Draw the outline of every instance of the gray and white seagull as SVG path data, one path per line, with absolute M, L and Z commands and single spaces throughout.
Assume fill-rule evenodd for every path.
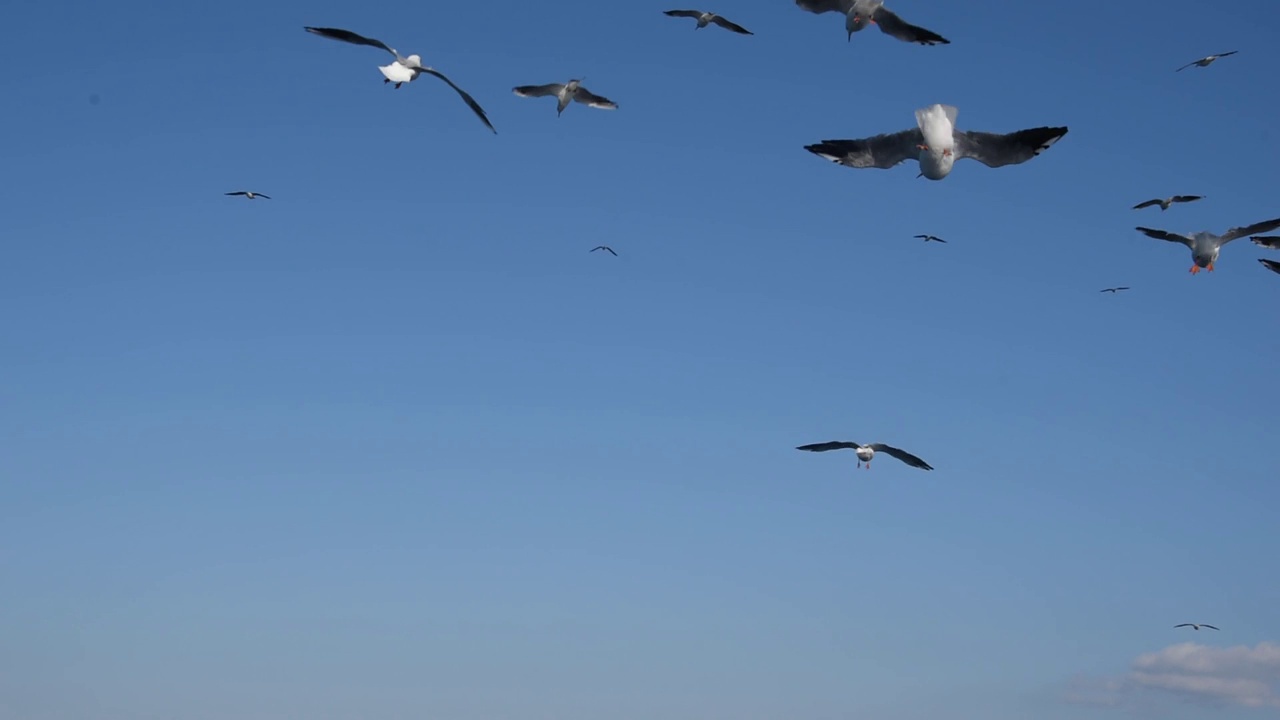
M 1200 623 L 1202 624 L 1190 623 L 1182 623 L 1184 624 L 1174 625 L 1175 629 L 1183 627 L 1191 627 L 1198 632 L 1202 627 L 1211 629 L 1216 630 L 1220 629 L 1216 627 L 1211 625 Z
M 1280 217 L 1243 227 L 1234 227 L 1219 235 L 1204 231 L 1194 233 L 1187 235 L 1172 233 L 1162 230 L 1139 227 L 1135 229 L 1150 237 L 1183 244 L 1191 250 L 1194 263 L 1189 272 L 1193 274 L 1199 273 L 1202 268 L 1212 272 L 1222 246 L 1236 239 L 1258 233 L 1268 232 L 1280 227 Z
M 264 194 L 251 191 L 238 191 L 223 193 L 228 196 L 243 196 L 250 200 L 257 199 L 255 198 L 272 199 Z
M 1184 203 L 1191 202 L 1203 199 L 1205 196 L 1191 195 L 1177 195 L 1162 199 L 1152 199 L 1135 205 L 1132 209 L 1136 210 L 1158 205 L 1162 211 L 1167 210 L 1173 203 Z
M 1206 67 L 1210 65 L 1218 59 L 1236 54 L 1238 51 L 1234 50 L 1228 52 L 1207 56 L 1187 64 L 1177 69 L 1175 72 L 1179 72 L 1184 69 L 1194 66 L 1201 67 Z
M 559 116 L 570 103 L 575 101 L 594 108 L 612 110 L 617 109 L 618 105 L 612 101 L 591 92 L 581 85 L 584 78 L 570 80 L 567 84 L 555 83 L 540 85 L 529 85 L 513 87 L 513 91 L 517 96 L 531 98 L 553 96 L 557 98 L 557 115 Z
M 482 108 L 471 95 L 463 90 L 442 73 L 430 67 L 422 65 L 420 56 L 415 53 L 403 58 L 395 49 L 378 40 L 362 36 L 347 30 L 335 28 L 320 28 L 306 26 L 304 30 L 319 36 L 352 44 L 365 45 L 382 49 L 395 57 L 395 62 L 378 68 L 384 77 L 384 83 L 394 83 L 394 88 L 399 89 L 403 83 L 415 81 L 419 75 L 424 73 L 438 78 L 451 87 L 466 103 L 476 115 L 496 135 L 496 131 Z
M 1280 250 L 1280 236 L 1274 235 L 1260 235 L 1250 237 L 1251 241 L 1258 246 L 1268 249 Z
M 865 465 L 869 470 L 871 461 L 877 451 L 892 456 L 911 466 L 925 470 L 934 470 L 931 466 L 920 458 L 897 448 L 881 443 L 873 443 L 866 446 L 856 442 L 831 441 L 833 442 L 817 443 L 799 446 L 795 449 L 813 452 L 822 452 L 841 449 L 854 449 L 858 459 L 858 467 Z
M 883 33 L 900 40 L 925 45 L 950 44 L 950 41 L 931 31 L 908 23 L 884 6 L 883 0 L 796 0 L 796 4 L 802 9 L 817 14 L 829 12 L 838 12 L 846 16 L 845 27 L 847 31 L 847 40 L 851 40 L 852 34 L 864 29 L 870 24 L 877 25 Z
M 1067 134 L 1068 127 L 1041 127 L 1000 134 L 956 129 L 957 108 L 949 105 L 935 104 L 915 111 L 917 128 L 860 139 L 826 140 L 805 147 L 809 152 L 850 168 L 891 168 L 907 160 L 918 160 L 921 170 L 920 176 L 933 180 L 943 180 L 951 171 L 954 163 L 959 159 L 972 158 L 992 168 L 1023 163 L 1035 157 Z
M 947 241 L 939 237 L 929 234 L 919 234 L 919 235 L 912 236 L 917 239 L 922 239 L 926 242 L 937 242 L 945 244 L 947 243 Z
M 712 23 L 736 33 L 746 35 L 755 34 L 721 16 L 714 13 L 696 10 L 669 10 L 664 12 L 666 16 L 696 18 L 695 30 L 703 28 Z

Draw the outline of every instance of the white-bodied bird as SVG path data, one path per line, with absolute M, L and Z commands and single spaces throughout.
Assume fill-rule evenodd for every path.
M 858 468 L 865 464 L 868 470 L 870 463 L 876 452 L 881 452 L 896 458 L 910 466 L 926 470 L 934 470 L 931 466 L 920 458 L 897 448 L 881 443 L 875 443 L 864 445 L 855 442 L 833 441 L 832 442 L 818 443 L 799 446 L 795 449 L 813 452 L 822 452 L 841 449 L 854 449 L 858 459 Z
M 869 25 L 877 25 L 883 33 L 902 41 L 926 45 L 949 44 L 950 41 L 931 31 L 908 23 L 884 6 L 883 0 L 796 0 L 796 4 L 802 9 L 817 14 L 829 12 L 838 12 L 845 15 L 845 26 L 847 33 L 847 40 L 851 40 L 852 34 L 864 29 Z
M 711 23 L 736 33 L 746 35 L 755 34 L 721 16 L 714 13 L 695 10 L 668 10 L 663 13 L 671 17 L 683 17 L 694 18 L 698 21 L 695 26 L 695 30 L 705 27 Z
M 250 191 L 238 191 L 234 192 L 228 192 L 224 195 L 231 196 L 243 196 L 250 200 L 257 199 L 255 198 L 271 199 L 270 197 L 263 194 Z
M 558 117 L 573 100 L 593 108 L 611 110 L 617 109 L 618 105 L 612 101 L 591 92 L 581 85 L 584 78 L 570 80 L 567 84 L 556 83 L 541 85 L 529 85 L 513 87 L 513 91 L 517 96 L 531 98 L 553 96 L 557 98 L 557 111 Z
M 1218 59 L 1236 54 L 1238 51 L 1234 50 L 1228 52 L 1207 56 L 1178 68 L 1175 72 L 1179 72 L 1184 69 L 1194 66 L 1201 67 L 1206 67 L 1210 65 Z
M 1202 627 L 1211 629 L 1216 630 L 1220 629 L 1211 625 L 1206 624 L 1186 623 L 1182 623 L 1184 624 L 1174 625 L 1175 629 L 1183 627 L 1191 627 L 1198 632 Z
M 1189 195 L 1176 195 L 1171 197 L 1162 199 L 1152 199 L 1133 206 L 1135 210 L 1158 205 L 1162 211 L 1167 210 L 1173 203 L 1182 203 L 1191 202 L 1203 199 L 1205 196 Z
M 1194 263 L 1189 272 L 1193 274 L 1199 273 L 1202 268 L 1212 272 L 1222 246 L 1236 239 L 1258 233 L 1268 232 L 1280 227 L 1280 217 L 1243 227 L 1234 227 L 1219 235 L 1204 231 L 1186 235 L 1142 227 L 1135 228 L 1150 237 L 1183 244 L 1191 250 Z

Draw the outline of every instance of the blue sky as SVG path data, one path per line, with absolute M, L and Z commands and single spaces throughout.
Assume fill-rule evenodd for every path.
M 1067 3 L 898 1 L 901 16 L 951 38 L 949 47 L 916 47 L 868 30 L 847 43 L 839 16 L 812 16 L 785 0 L 706 4 L 757 33 L 748 38 L 661 15 L 681 3 L 496 2 L 475 5 L 22 3 L 10 9 L 3 58 L 4 209 L 0 225 L 0 720 L 451 718 L 469 720 L 969 718 L 1274 717 L 1280 682 L 1275 468 L 1277 278 L 1254 261 L 1267 253 L 1244 240 L 1226 247 L 1214 273 L 1189 276 L 1190 252 L 1132 230 L 1215 231 L 1279 216 L 1276 127 L 1274 2 L 1120 2 L 1099 15 Z M 965 161 L 942 183 L 915 179 L 916 166 L 853 171 L 810 156 L 804 144 L 909 128 L 917 106 L 956 104 L 961 128 L 998 132 L 1066 124 L 1071 133 L 1033 162 L 994 170 Z M 445 86 L 427 77 L 395 92 L 381 83 L 379 51 L 308 36 L 303 25 L 347 27 L 422 56 L 478 98 L 500 133 L 493 137 Z M 884 457 L 857 471 L 851 453 L 802 454 L 794 445 L 836 439 L 891 443 L 921 455 L 937 469 L 926 474 Z M 515 97 L 509 88 L 585 75 L 588 88 L 620 103 L 616 113 Z M 1164 213 L 1131 205 L 1178 192 L 1208 196 Z M 1210 68 L 1172 72 L 1198 56 L 1239 49 Z M 1216 623 L 1221 633 L 1171 629 L 1185 621 Z M 1185 692 L 1192 664 L 1215 679 Z M 239 188 L 268 193 L 270 202 L 223 196 Z

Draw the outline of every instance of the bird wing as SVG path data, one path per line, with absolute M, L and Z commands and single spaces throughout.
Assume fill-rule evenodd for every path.
M 1175 72 L 1179 72 L 1182 70 L 1197 64 L 1201 62 L 1205 58 L 1202 58 L 1191 62 L 1177 69 Z
M 881 443 L 874 443 L 869 446 L 875 451 L 884 453 L 894 457 L 911 466 L 926 470 L 934 470 L 930 465 L 920 458 L 900 449 Z
M 1194 246 L 1194 241 L 1190 238 L 1182 235 L 1161 230 L 1153 229 L 1142 227 L 1136 227 L 1135 229 L 1145 234 L 1149 237 L 1183 244 L 1190 248 Z
M 894 13 L 881 4 L 872 15 L 873 20 L 885 34 L 900 40 L 925 45 L 950 44 L 950 41 L 931 31 L 904 21 Z
M 1280 261 L 1276 261 L 1263 258 L 1259 258 L 1258 261 L 1268 269 L 1276 273 L 1280 274 Z
M 399 60 L 400 56 L 396 50 L 376 39 L 365 37 L 347 30 L 335 28 L 304 27 L 305 31 L 324 37 L 353 44 L 365 45 L 382 49 L 390 53 Z
M 741 26 L 728 20 L 722 16 L 716 15 L 712 17 L 711 22 L 724 28 L 739 34 L 750 35 L 754 34 Z
M 1220 58 L 1236 54 L 1238 51 L 1235 50 L 1215 55 L 1216 58 Z
M 271 199 L 271 197 L 261 193 L 255 193 L 255 197 L 266 199 Z
M 856 442 L 832 441 L 833 442 L 816 443 L 799 446 L 795 449 L 814 452 L 822 452 L 841 449 L 856 449 L 863 446 Z
M 1207 628 L 1215 630 L 1219 630 L 1220 629 L 1216 627 L 1208 624 L 1201 624 L 1201 627 Z
M 1280 218 L 1277 218 L 1242 227 L 1234 227 L 1228 230 L 1220 237 L 1219 244 L 1224 245 L 1233 240 L 1246 236 L 1268 232 L 1280 228 Z
M 692 10 L 669 10 L 664 12 L 665 15 L 673 17 L 679 17 L 700 18 L 702 14 L 702 11 Z
M 1175 625 L 1174 628 L 1187 627 L 1194 627 L 1194 624 L 1186 623 L 1183 624 Z
M 432 68 L 418 68 L 419 71 L 433 76 L 438 78 L 447 84 L 456 92 L 487 127 L 496 135 L 496 130 L 491 123 L 482 107 L 474 99 L 470 94 L 460 88 L 442 73 Z
M 244 191 L 239 191 L 235 192 L 228 192 L 224 195 L 231 196 L 242 196 L 248 194 Z
M 1152 199 L 1133 206 L 1132 210 L 1133 209 L 1141 209 L 1152 206 L 1161 204 L 1161 199 Z
M 1176 195 L 1171 198 L 1171 202 L 1190 202 L 1198 200 L 1203 199 L 1203 196 L 1189 195 Z
M 873 168 L 888 169 L 908 159 L 918 159 L 919 153 L 917 146 L 923 142 L 923 136 L 919 128 L 912 129 L 895 133 L 883 134 L 861 139 L 848 139 L 824 140 L 818 143 L 805 146 L 806 150 L 834 162 L 853 168 Z
M 1008 165 L 1024 163 L 1041 153 L 1067 134 L 1068 127 L 1038 127 L 1005 134 L 953 130 L 956 143 L 954 151 L 956 160 L 963 158 L 972 158 L 992 168 Z
M 814 13 L 839 12 L 843 14 L 847 14 L 854 4 L 854 0 L 796 0 L 797 6 L 804 10 Z
M 1280 236 L 1254 236 L 1250 238 L 1253 243 L 1261 247 L 1271 249 L 1280 249 Z
M 523 97 L 528 97 L 532 98 L 556 95 L 566 86 L 560 83 L 552 83 L 543 85 L 532 85 L 518 86 L 513 88 L 514 94 Z
M 577 102 L 599 109 L 605 109 L 612 110 L 618 107 L 616 103 L 608 99 L 590 92 L 585 88 L 579 85 L 573 99 Z

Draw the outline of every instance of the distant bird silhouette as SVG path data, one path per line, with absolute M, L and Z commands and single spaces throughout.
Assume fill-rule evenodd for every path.
M 667 10 L 663 14 L 673 17 L 686 17 L 698 19 L 694 30 L 703 28 L 712 23 L 736 33 L 747 35 L 755 34 L 721 16 L 714 13 L 695 10 Z
M 915 238 L 922 239 L 926 242 L 934 241 L 935 242 L 946 243 L 947 241 L 934 235 L 922 234 L 913 236 Z
M 552 96 L 557 98 L 557 114 L 560 115 L 570 102 L 575 101 L 597 109 L 615 110 L 619 107 L 615 102 L 592 93 L 580 84 L 585 78 L 571 80 L 567 84 L 555 83 L 540 85 L 529 85 L 513 87 L 513 91 L 517 96 L 529 98 Z
M 1183 203 L 1196 201 L 1204 198 L 1204 196 L 1190 195 L 1176 195 L 1171 197 L 1163 199 L 1154 199 L 1143 202 L 1132 207 L 1136 210 L 1158 205 L 1162 211 L 1166 210 L 1174 203 Z
M 1131 289 L 1128 287 L 1112 287 L 1101 290 L 1100 292 L 1105 293 L 1109 292 L 1114 294 L 1120 291 L 1123 291 Z
M 1192 66 L 1204 67 L 1208 66 L 1218 59 L 1236 54 L 1238 51 L 1234 50 L 1225 53 L 1210 55 L 1187 64 L 1177 69 L 1175 72 L 1179 72 L 1182 70 Z
M 1206 624 L 1184 623 L 1185 624 L 1174 625 L 1175 629 L 1183 627 L 1191 627 L 1198 631 L 1199 631 L 1201 627 L 1207 628 L 1215 630 L 1220 630 L 1216 627 L 1211 625 Z
M 1280 236 L 1271 235 L 1273 236 L 1251 236 L 1250 238 L 1253 243 L 1261 247 L 1269 249 L 1280 249 Z
M 617 253 L 613 249 L 608 246 L 602 245 L 593 248 L 590 252 L 594 252 L 600 250 L 604 250 L 612 254 L 616 257 Z
M 795 449 L 813 452 L 822 452 L 841 449 L 854 449 L 858 458 L 858 468 L 865 464 L 868 470 L 871 461 L 876 452 L 881 452 L 894 457 L 911 466 L 926 470 L 934 470 L 931 466 L 920 458 L 897 448 L 881 443 L 873 443 L 869 445 L 864 445 L 855 442 L 833 441 L 834 442 L 817 443 L 799 446 Z
M 235 192 L 229 192 L 224 194 L 228 196 L 243 196 L 251 200 L 256 198 L 271 199 L 270 197 L 263 194 L 250 191 L 237 191 Z
M 1280 261 L 1277 261 L 1261 258 L 1257 259 L 1266 268 L 1276 273 L 1280 274 Z

